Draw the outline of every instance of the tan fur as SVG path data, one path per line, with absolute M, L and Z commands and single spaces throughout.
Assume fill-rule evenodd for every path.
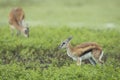
M 89 42 L 81 43 L 81 44 L 74 47 L 71 46 L 70 42 L 72 38 L 72 36 L 69 37 L 64 41 L 60 44 L 59 49 L 62 48 L 66 48 L 67 52 L 67 55 L 73 59 L 73 60 L 77 61 L 77 65 L 81 65 L 82 60 L 84 60 L 88 59 L 90 63 L 94 65 L 98 63 L 103 63 L 103 61 L 101 60 L 103 56 L 103 52 L 101 46 L 100 47 L 97 43 L 93 42 Z
M 84 52 L 88 50 L 92 50 L 92 54 L 93 54 L 96 60 L 97 60 L 101 63 L 103 63 L 103 62 L 98 60 L 99 56 L 101 55 L 102 49 L 97 43 L 93 42 L 85 42 L 87 43 L 83 43 L 74 47 L 71 46 L 69 42 L 67 46 L 69 49 L 70 47 L 70 49 L 73 54 L 73 55 L 77 56 L 81 56 Z
M 12 25 L 18 30 L 22 31 L 23 27 L 23 26 L 18 23 L 20 22 L 21 23 L 24 18 L 25 14 L 24 16 L 24 10 L 23 12 L 22 8 L 15 8 L 11 10 L 9 14 L 9 24 Z

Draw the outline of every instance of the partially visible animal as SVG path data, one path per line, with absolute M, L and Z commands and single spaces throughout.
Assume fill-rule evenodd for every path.
M 9 22 L 12 36 L 13 34 L 14 36 L 14 30 L 17 30 L 17 34 L 18 36 L 21 32 L 25 37 L 29 37 L 29 29 L 27 23 L 25 23 L 25 14 L 22 8 L 16 7 L 18 8 L 14 8 L 10 11 L 9 16 Z

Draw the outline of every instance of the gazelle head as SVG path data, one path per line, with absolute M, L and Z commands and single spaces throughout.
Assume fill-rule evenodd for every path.
M 59 49 L 64 48 L 66 48 L 68 43 L 69 43 L 72 38 L 72 36 L 71 36 L 68 38 L 60 44 Z
M 28 24 L 24 24 L 24 27 L 22 33 L 23 31 L 23 35 L 26 37 L 29 37 L 29 29 Z

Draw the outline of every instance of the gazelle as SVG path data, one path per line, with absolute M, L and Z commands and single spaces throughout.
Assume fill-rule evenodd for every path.
M 59 48 L 66 48 L 67 50 L 67 55 L 73 59 L 73 60 L 77 61 L 77 65 L 81 65 L 82 60 L 84 60 L 88 59 L 89 60 L 91 64 L 96 65 L 98 63 L 103 63 L 103 61 L 101 60 L 103 56 L 103 52 L 102 49 L 97 43 L 93 42 L 89 42 L 83 43 L 74 47 L 71 46 L 70 41 L 72 38 L 73 37 L 70 37 L 64 41 L 60 44 Z
M 23 9 L 21 8 L 14 8 L 10 11 L 9 16 L 9 22 L 11 30 L 12 36 L 14 33 L 14 29 L 18 30 L 17 31 L 17 36 L 20 32 L 21 33 L 26 37 L 29 37 L 29 30 L 28 25 L 25 23 L 24 18 L 25 20 L 25 15 Z

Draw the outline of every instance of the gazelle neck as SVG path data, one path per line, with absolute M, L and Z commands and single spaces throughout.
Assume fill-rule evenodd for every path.
M 73 49 L 70 43 L 71 42 L 69 42 L 66 47 L 67 51 L 68 56 L 69 55 L 72 54 Z
M 73 59 L 73 60 L 77 60 L 77 59 L 73 52 L 73 48 L 71 44 L 69 42 L 66 47 L 67 51 L 67 55 Z
M 73 48 L 71 44 L 69 43 L 71 42 L 69 42 L 66 47 L 68 51 L 68 48 L 71 52 L 73 49 Z

